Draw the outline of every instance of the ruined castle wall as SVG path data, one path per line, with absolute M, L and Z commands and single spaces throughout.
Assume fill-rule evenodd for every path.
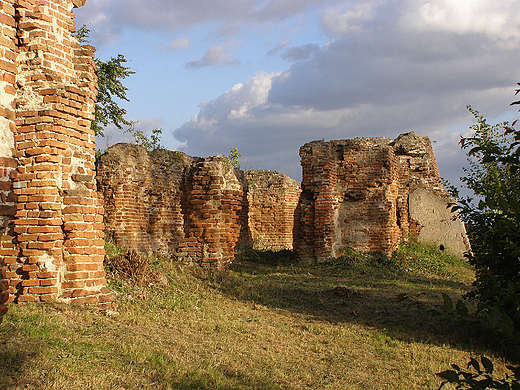
M 134 250 L 141 254 L 161 256 L 178 256 L 205 266 L 219 269 L 228 265 L 234 258 L 235 249 L 240 233 L 240 219 L 244 196 L 242 184 L 228 158 L 223 156 L 194 159 L 182 153 L 163 150 L 148 152 L 144 147 L 126 144 L 118 144 L 108 149 L 100 158 L 98 164 L 98 182 L 105 199 L 105 222 L 107 236 L 120 246 Z
M 227 267 L 234 259 L 236 245 L 240 236 L 240 216 L 244 197 L 243 186 L 228 158 L 224 156 L 216 156 L 205 158 L 198 158 L 187 172 L 186 185 L 186 199 L 184 203 L 186 222 L 184 228 L 187 237 L 180 246 L 179 255 L 189 260 L 197 262 L 206 267 L 221 269 Z
M 298 230 L 298 215 L 297 210 L 301 189 L 299 183 L 285 175 L 272 171 L 257 170 L 246 172 L 245 177 L 248 185 L 247 194 L 248 219 L 247 226 L 251 235 L 251 246 L 255 249 L 276 251 L 281 250 L 292 250 L 294 240 Z
M 73 303 L 109 303 L 113 298 L 106 288 L 105 274 L 103 268 L 104 248 L 102 216 L 103 212 L 102 199 L 97 192 L 94 172 L 95 152 L 94 133 L 90 128 L 97 91 L 93 60 L 95 48 L 80 45 L 70 34 L 75 30 L 72 8 L 83 5 L 84 0 L 28 0 L 24 1 L 0 1 L 2 30 L 0 42 L 4 55 L 0 63 L 2 74 L 0 137 L 8 140 L 9 147 L 1 149 L 0 165 L 2 232 L 0 248 L 10 286 L 11 299 L 19 302 L 34 301 L 60 300 Z
M 174 255 L 184 238 L 184 218 L 182 204 L 185 169 L 191 164 L 193 159 L 183 153 L 160 150 L 150 153 L 144 147 L 127 144 L 117 144 L 107 150 L 99 160 L 97 172 L 98 186 L 105 199 L 105 231 L 107 238 L 126 248 L 136 250 L 139 254 L 163 256 Z
M 380 139 L 357 139 L 326 142 L 322 141 L 314 141 L 300 148 L 303 172 L 301 206 L 301 236 L 296 246 L 301 259 L 307 262 L 320 262 L 340 255 L 348 248 L 380 252 L 388 254 L 394 249 L 395 238 L 398 234 L 395 207 L 398 190 L 398 164 L 388 140 Z
M 367 138 L 326 142 L 316 141 L 304 145 L 300 150 L 303 171 L 302 192 L 300 203 L 301 217 L 301 234 L 296 246 L 302 259 L 308 262 L 320 262 L 341 254 L 348 248 L 377 252 L 390 256 L 400 242 L 410 236 L 459 256 L 469 249 L 464 227 L 461 221 L 455 220 L 446 207 L 450 200 L 443 188 L 431 144 L 427 137 L 420 137 L 411 132 L 400 136 L 394 141 L 383 138 Z
M 105 196 L 105 232 L 107 237 L 119 245 L 144 255 L 174 256 L 192 261 L 211 268 L 224 268 L 232 262 L 236 251 L 249 249 L 292 250 L 295 236 L 298 231 L 297 210 L 300 193 L 300 184 L 282 174 L 269 171 L 249 171 L 245 173 L 233 167 L 227 157 L 192 158 L 183 153 L 160 150 L 149 152 L 143 147 L 129 144 L 119 144 L 110 148 L 98 159 L 97 178 L 100 192 Z

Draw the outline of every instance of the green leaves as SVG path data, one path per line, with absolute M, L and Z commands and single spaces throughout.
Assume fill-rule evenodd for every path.
M 461 139 L 462 148 L 467 149 L 469 168 L 464 168 L 465 176 L 460 179 L 474 194 L 473 198 L 460 199 L 459 203 L 461 216 L 465 222 L 472 249 L 467 257 L 477 270 L 477 276 L 471 297 L 479 299 L 482 313 L 487 313 L 487 319 L 493 328 L 503 330 L 506 336 L 520 339 L 520 294 L 512 286 L 520 283 L 520 207 L 520 152 L 518 147 L 520 140 L 520 132 L 506 123 L 491 125 L 475 110 L 468 105 L 469 111 L 474 115 L 476 122 L 472 127 L 474 136 Z
M 96 135 L 104 136 L 102 129 L 112 123 L 121 130 L 124 126 L 132 127 L 132 123 L 125 119 L 126 110 L 118 105 L 114 99 L 115 98 L 126 101 L 129 101 L 126 95 L 128 88 L 123 85 L 122 80 L 135 73 L 130 68 L 124 65 L 129 61 L 122 55 L 118 53 L 118 56 L 105 62 L 95 58 L 96 70 L 96 74 L 98 78 L 98 88 L 99 88 L 95 110 L 95 117 L 91 124 L 91 128 L 94 130 Z
M 456 389 L 472 389 L 476 390 L 485 389 L 510 390 L 520 389 L 520 367 L 510 366 L 506 366 L 513 374 L 506 374 L 505 378 L 499 379 L 495 379 L 493 375 L 494 371 L 494 366 L 491 360 L 484 356 L 480 356 L 480 362 L 476 358 L 471 358 L 467 365 L 467 370 L 463 370 L 457 364 L 452 364 L 452 370 L 446 370 L 435 374 L 439 377 L 444 380 L 439 387 L 440 390 L 446 383 L 456 384 Z
M 98 87 L 98 92 L 94 115 L 94 119 L 91 123 L 91 129 L 93 129 L 96 135 L 104 136 L 103 129 L 110 124 L 113 124 L 121 130 L 124 126 L 133 127 L 133 123 L 125 118 L 127 111 L 123 108 L 114 100 L 115 98 L 126 101 L 129 101 L 126 95 L 128 88 L 123 85 L 122 80 L 135 73 L 130 68 L 124 65 L 129 61 L 121 53 L 107 61 L 103 61 L 97 58 L 94 61 L 96 68 L 95 72 L 97 77 Z M 78 39 L 80 43 L 88 43 L 91 30 L 84 25 L 71 35 Z

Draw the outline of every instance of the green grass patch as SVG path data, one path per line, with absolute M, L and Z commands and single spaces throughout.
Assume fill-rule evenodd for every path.
M 465 292 L 471 279 L 465 274 L 471 270 L 455 261 L 447 271 L 424 265 L 417 260 L 404 266 L 380 257 L 352 252 L 349 256 L 316 266 L 305 266 L 294 262 L 292 256 L 261 253 L 240 258 L 228 272 L 216 272 L 166 259 L 149 259 L 149 273 L 137 278 L 109 272 L 109 284 L 117 293 L 117 309 L 102 312 L 94 307 L 75 307 L 56 303 L 12 305 L 0 328 L 0 389 L 267 389 L 436 389 L 441 381 L 434 375 L 455 361 L 467 361 L 469 356 L 483 353 L 494 358 L 498 371 L 503 366 L 498 355 L 484 345 L 476 343 L 449 324 L 434 322 L 427 312 L 442 303 L 442 293 L 447 293 L 455 299 Z

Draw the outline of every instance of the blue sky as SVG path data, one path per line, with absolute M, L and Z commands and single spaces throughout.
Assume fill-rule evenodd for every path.
M 227 154 L 235 146 L 242 154 L 242 168 L 278 170 L 300 181 L 299 147 L 312 140 L 380 136 L 393 138 L 402 133 L 413 131 L 432 140 L 442 176 L 453 182 L 462 174 L 465 156 L 458 146 L 460 135 L 468 135 L 473 120 L 465 106 L 470 104 L 491 120 L 516 119 L 516 110 L 509 108 L 520 73 L 518 62 L 520 43 L 520 2 L 516 0 L 354 0 L 350 1 L 296 0 L 88 0 L 85 6 L 75 10 L 77 27 L 86 24 L 92 31 L 91 38 L 99 58 L 106 60 L 120 53 L 125 55 L 136 74 L 126 80 L 130 102 L 121 104 L 128 110 L 128 118 L 138 121 L 137 127 L 146 132 L 158 127 L 163 128 L 163 145 L 196 156 Z M 99 148 L 129 139 L 117 129 L 109 128 L 106 138 L 98 141 Z

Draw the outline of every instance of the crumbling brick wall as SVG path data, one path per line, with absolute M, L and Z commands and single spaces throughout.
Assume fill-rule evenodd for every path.
M 454 249 L 454 254 L 461 255 L 468 247 L 462 222 L 452 220 L 452 215 L 445 210 L 449 200 L 442 186 L 430 141 L 413 133 L 400 135 L 394 142 L 385 138 L 370 138 L 330 141 L 314 141 L 301 147 L 300 152 L 303 171 L 302 192 L 300 203 L 300 225 L 301 233 L 295 245 L 301 258 L 308 262 L 321 262 L 341 254 L 348 248 L 377 252 L 390 256 L 400 241 L 410 235 L 435 243 L 437 238 L 448 241 L 438 246 Z M 420 190 L 425 190 L 440 200 L 444 208 L 435 203 L 437 213 L 423 214 L 419 221 L 411 217 L 410 205 L 421 208 L 431 208 L 434 201 L 410 203 L 411 195 Z M 428 237 L 422 237 L 421 233 L 425 226 L 437 223 L 440 208 L 445 211 L 444 220 L 434 229 L 430 229 Z M 441 234 L 442 230 L 449 230 L 449 235 Z
M 259 170 L 252 170 L 245 173 L 245 179 L 248 185 L 247 198 L 248 218 L 244 226 L 250 233 L 251 239 L 250 244 L 254 249 L 278 251 L 283 250 L 292 250 L 295 237 L 298 233 L 298 204 L 301 191 L 300 184 L 287 176 L 273 171 Z
M 185 215 L 185 224 L 184 229 L 186 236 L 179 249 L 180 256 L 199 263 L 203 266 L 219 269 L 225 268 L 233 261 L 235 254 L 235 248 L 240 235 L 240 213 L 244 195 L 242 183 L 238 179 L 234 168 L 226 156 L 215 156 L 206 158 L 198 158 L 188 170 L 186 181 L 186 199 L 184 203 Z
M 298 225 L 295 221 L 300 191 L 299 183 L 282 174 L 269 171 L 249 171 L 245 173 L 233 167 L 227 157 L 192 158 L 180 152 L 161 150 L 149 152 L 142 146 L 126 144 L 118 144 L 111 147 L 98 159 L 97 176 L 100 191 L 105 197 L 105 235 L 119 245 L 145 255 L 175 256 L 199 263 L 204 266 L 220 269 L 232 263 L 236 251 L 250 248 L 276 250 L 293 249 L 294 237 L 298 230 Z
M 75 30 L 72 8 L 84 5 L 85 0 L 0 0 L 0 21 L 2 30 L 0 44 L 3 55 L 0 61 L 1 78 L 0 137 L 3 141 L 0 153 L 0 224 L 0 260 L 4 265 L 12 300 L 21 302 L 59 299 L 66 302 L 109 305 L 114 296 L 107 290 L 103 267 L 104 249 L 102 214 L 102 199 L 97 192 L 95 178 L 95 146 L 94 133 L 90 128 L 97 91 L 93 60 L 94 47 L 82 46 L 70 34 Z
M 225 267 L 234 259 L 235 247 L 240 234 L 240 218 L 244 195 L 243 186 L 227 157 L 192 158 L 182 153 L 163 150 L 148 151 L 142 146 L 119 144 L 108 149 L 100 158 L 98 164 L 98 181 L 105 200 L 105 220 L 107 236 L 121 246 L 147 255 L 170 256 L 174 255 L 199 263 L 204 266 L 220 269 Z
M 193 159 L 183 153 L 160 150 L 150 153 L 144 147 L 127 144 L 117 144 L 107 150 L 99 159 L 97 169 L 97 179 L 100 192 L 103 193 L 105 206 L 105 236 L 123 247 L 135 250 L 142 255 L 170 256 L 176 254 L 179 244 L 184 240 L 184 217 L 182 206 L 185 171 L 191 164 Z

